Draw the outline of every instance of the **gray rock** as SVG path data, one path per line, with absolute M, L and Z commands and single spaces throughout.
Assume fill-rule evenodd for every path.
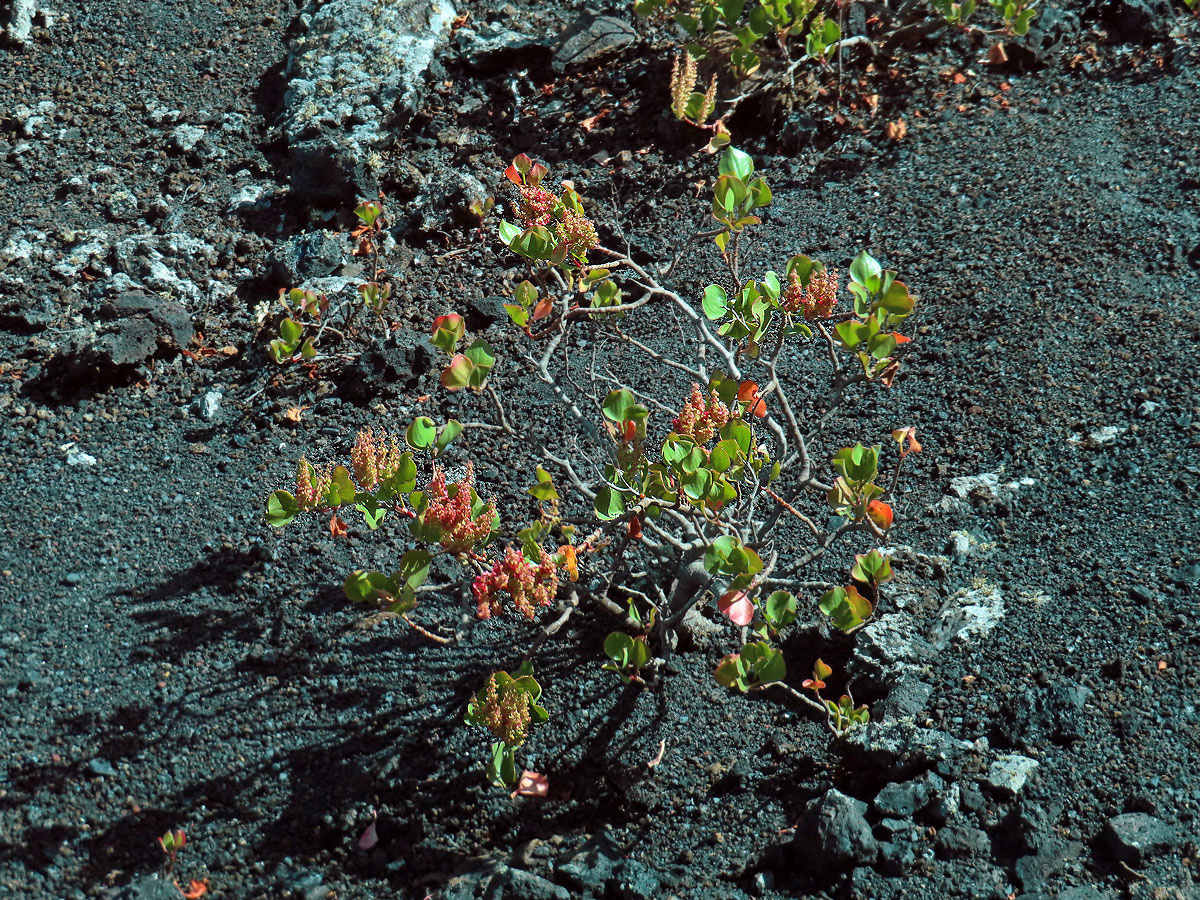
M 1180 840 L 1176 830 L 1168 824 L 1146 813 L 1129 813 L 1113 817 L 1106 824 L 1103 834 L 1106 844 L 1117 859 L 1130 865 L 1141 865 L 1150 857 L 1166 852 L 1179 844 Z
M 944 859 L 967 857 L 987 858 L 991 851 L 991 842 L 985 831 L 966 825 L 957 824 L 944 827 L 938 831 L 935 840 L 935 852 L 939 858 Z
M 457 33 L 460 58 L 471 68 L 483 74 L 494 74 L 519 64 L 523 67 L 529 65 L 531 58 L 547 55 L 551 48 L 542 38 L 519 33 L 495 24 L 486 24 L 477 29 L 463 27 Z
M 932 694 L 932 686 L 914 676 L 905 676 L 879 705 L 875 714 L 881 718 L 895 719 L 915 717 L 925 709 Z
M 153 875 L 147 875 L 138 878 L 121 888 L 112 896 L 112 900 L 179 900 L 179 891 L 169 880 L 165 880 Z
M 1040 765 L 1039 761 L 1017 754 L 1009 754 L 998 757 L 991 765 L 984 779 L 984 783 L 1000 796 L 1014 797 L 1023 789 L 1028 780 Z
M 860 629 L 855 645 L 853 662 L 855 668 L 876 679 L 897 682 L 906 674 L 918 672 L 920 666 L 936 655 L 929 643 L 914 630 L 911 616 L 899 613 L 889 613 Z
M 888 841 L 911 842 L 919 839 L 920 834 L 919 827 L 909 819 L 893 818 L 884 817 L 876 827 L 876 833 Z
M 185 123 L 177 126 L 172 132 L 170 143 L 174 147 L 182 152 L 193 152 L 199 143 L 207 137 L 207 129 L 203 127 L 190 125 Z
M 293 188 L 312 202 L 350 203 L 357 196 L 373 196 L 372 186 L 377 184 L 374 154 L 393 145 L 400 130 L 395 126 L 419 105 L 427 72 L 457 13 L 450 0 L 310 0 L 299 17 L 308 29 L 292 41 L 285 73 L 289 83 L 284 98 L 283 129 L 291 151 Z
M 943 649 L 953 641 L 957 643 L 968 643 L 987 635 L 1004 617 L 1006 608 L 1003 594 L 992 585 L 958 592 L 947 603 L 941 612 L 940 619 L 931 629 L 929 637 L 937 649 Z
M 22 45 L 27 42 L 31 33 L 36 0 L 12 0 L 9 15 L 9 19 L 4 31 L 7 41 L 17 45 Z
M 81 466 L 88 467 L 96 465 L 97 461 L 95 457 L 73 447 L 67 452 L 66 459 L 67 466 Z
M 95 775 L 105 777 L 116 777 L 118 773 L 108 760 L 97 757 L 90 760 L 87 765 L 88 772 Z
M 915 844 L 908 842 L 882 842 L 878 845 L 876 864 L 883 873 L 893 876 L 901 875 L 915 865 L 917 856 Z
M 165 330 L 178 347 L 185 348 L 190 344 L 194 335 L 194 331 L 190 315 L 180 303 L 154 295 L 136 291 L 128 291 L 118 294 L 111 304 L 111 309 L 120 317 L 145 316 Z
M 926 808 L 925 812 L 935 824 L 942 825 L 957 815 L 960 809 L 962 792 L 959 784 L 951 784 L 948 788 L 938 791 L 936 795 Z
M 658 873 L 649 866 L 635 859 L 630 858 L 624 861 L 615 879 L 615 892 L 619 900 L 654 900 L 659 897 L 662 881 Z
M 617 52 L 633 43 L 638 35 L 625 20 L 609 16 L 597 16 L 591 13 L 584 13 L 560 36 L 559 43 L 555 51 L 552 66 L 556 72 L 562 72 L 569 66 L 577 66 L 595 62 Z
M 927 782 L 920 780 L 907 781 L 907 782 L 888 784 L 878 793 L 873 802 L 875 809 L 885 816 L 904 818 L 912 816 L 928 802 L 930 795 L 930 787 Z
M 1176 15 L 1170 0 L 1097 0 L 1093 0 L 1093 6 L 1100 12 L 1103 19 L 1113 30 L 1113 39 L 1120 41 L 1143 41 L 1162 34 Z
M 866 804 L 831 788 L 824 795 L 811 801 L 807 806 L 792 846 L 796 853 L 812 867 L 825 871 L 835 870 L 869 864 L 876 857 L 877 843 L 865 818 Z
M 1061 47 L 1065 41 L 1075 38 L 1081 32 L 1081 23 L 1078 13 L 1059 0 L 1045 0 L 1038 8 L 1038 15 L 1034 18 L 1028 33 L 1028 44 L 1036 49 L 1043 58 Z
M 221 407 L 222 393 L 216 390 L 210 390 L 203 395 L 196 403 L 197 411 L 201 418 L 207 421 L 213 420 L 219 413 Z
M 1017 881 L 1023 888 L 1031 888 L 1052 883 L 1051 879 L 1063 872 L 1068 862 L 1076 858 L 1082 853 L 1084 848 L 1082 843 L 1053 836 L 1043 842 L 1037 853 L 1021 857 L 1015 863 L 1014 870 Z
M 555 864 L 555 873 L 575 889 L 599 895 L 603 893 L 607 884 L 615 875 L 622 862 L 622 852 L 606 835 L 598 835 L 592 839 L 582 848 L 559 859 Z
M 1059 680 L 1047 687 L 1027 687 L 1014 699 L 1004 704 L 1000 722 L 992 736 L 993 744 L 1013 746 L 1020 742 L 1033 743 L 1045 740 L 1067 743 L 1082 739 L 1082 710 L 1092 694 L 1088 689 L 1076 683 Z
M 159 329 L 152 321 L 144 317 L 137 316 L 122 319 L 109 331 L 98 338 L 92 348 L 102 365 L 122 366 L 142 364 L 157 350 Z
M 854 729 L 845 740 L 847 745 L 865 757 L 865 763 L 875 769 L 898 778 L 906 777 L 940 762 L 955 760 L 975 750 L 973 745 L 938 730 L 917 727 L 909 721 L 872 721 L 864 727 Z
M 521 869 L 509 868 L 503 879 L 503 892 L 501 896 L 506 900 L 571 900 L 572 896 L 567 889 L 545 878 Z
M 1062 890 L 1055 895 L 1054 900 L 1115 900 L 1115 895 L 1109 891 L 1102 891 L 1091 885 L 1079 885 Z
M 307 279 L 329 276 L 345 262 L 345 249 L 343 241 L 330 232 L 324 230 L 296 236 L 277 246 L 267 258 L 273 276 L 288 287 L 298 286 Z
M 105 208 L 109 219 L 115 222 L 127 222 L 135 220 L 141 216 L 137 199 L 130 191 L 122 189 L 114 192 L 108 197 L 105 203 Z

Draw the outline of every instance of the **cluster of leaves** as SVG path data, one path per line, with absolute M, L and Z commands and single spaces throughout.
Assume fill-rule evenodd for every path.
M 770 37 L 780 55 L 786 55 L 788 38 L 804 35 L 805 57 L 824 62 L 842 35 L 838 22 L 817 11 L 818 0 L 696 0 L 692 4 L 676 3 L 671 0 L 636 0 L 633 6 L 636 14 L 643 17 L 668 16 L 688 37 L 687 53 L 696 58 L 705 58 L 725 34 L 731 36 L 737 44 L 729 51 L 728 68 L 735 78 L 742 79 L 755 75 L 763 64 L 764 41 Z
M 532 664 L 526 660 L 514 675 L 501 671 L 492 674 L 485 685 L 470 701 L 465 718 L 467 724 L 486 728 L 496 740 L 492 743 L 487 772 L 489 780 L 497 786 L 510 787 L 518 784 L 519 778 L 515 758 L 515 749 L 524 744 L 530 724 L 544 722 L 548 719 L 548 711 L 539 703 L 543 689 L 534 678 Z
M 687 422 L 688 432 L 671 431 L 663 440 L 657 459 L 648 455 L 645 448 L 647 409 L 626 389 L 613 390 L 606 396 L 602 408 L 605 426 L 615 443 L 614 461 L 604 467 L 603 484 L 596 493 L 593 506 L 599 520 L 612 521 L 635 509 L 632 518 L 640 528 L 642 518 L 657 519 L 665 509 L 692 509 L 710 516 L 738 497 L 737 484 L 756 476 L 771 459 L 765 449 L 756 443 L 751 429 L 742 416 L 758 402 L 752 382 L 741 384 L 718 373 L 709 384 L 709 403 L 722 410 L 719 428 L 709 416 L 699 421 L 710 423 L 697 430 L 695 422 Z M 675 422 L 678 427 L 688 414 L 687 406 Z M 750 399 L 738 399 L 739 392 Z
M 413 420 L 405 430 L 403 452 L 395 438 L 366 429 L 358 434 L 350 466 L 340 465 L 321 473 L 306 459 L 299 460 L 294 491 L 276 490 L 268 498 L 266 520 L 273 526 L 283 528 L 302 513 L 313 511 L 330 515 L 330 531 L 336 536 L 347 534 L 347 526 L 338 513 L 348 506 L 357 510 L 370 530 L 377 530 L 390 511 L 406 519 L 413 540 L 434 547 L 434 551 L 419 546 L 404 553 L 394 573 L 357 570 L 344 579 L 344 593 L 351 601 L 374 604 L 389 613 L 406 613 L 416 606 L 415 591 L 425 582 L 433 555 L 439 552 L 467 556 L 490 541 L 500 526 L 494 501 L 485 503 L 476 492 L 471 465 L 457 484 L 447 484 L 446 474 L 435 461 L 431 463 L 432 474 L 426 489 L 417 489 L 418 466 L 414 453 L 428 453 L 434 461 L 462 431 L 463 425 L 453 418 L 438 428 L 430 418 L 421 416 Z
M 556 196 L 541 185 L 547 170 L 545 166 L 533 163 L 527 155 L 521 154 L 513 160 L 504 175 L 519 189 L 519 201 L 513 204 L 513 214 L 521 223 L 520 227 L 506 220 L 500 223 L 499 232 L 502 240 L 513 250 L 530 259 L 548 262 L 570 271 L 587 266 L 587 252 L 599 244 L 593 224 L 584 213 L 580 196 L 570 185 L 563 185 L 562 193 Z
M 459 314 L 449 314 L 436 317 L 432 326 L 432 343 L 450 357 L 450 361 L 441 373 L 440 382 L 447 390 L 454 391 L 469 387 L 478 392 L 483 390 L 496 359 L 494 351 L 490 344 L 482 338 L 477 338 L 460 352 L 458 348 L 465 336 L 465 320 Z
M 855 707 L 853 697 L 848 693 L 841 695 L 837 701 L 829 700 L 822 697 L 820 692 L 827 687 L 826 681 L 832 674 L 833 669 L 818 658 L 812 670 L 812 677 L 802 682 L 802 688 L 813 692 L 819 703 L 823 704 L 829 715 L 830 728 L 838 735 L 843 735 L 856 725 L 865 725 L 869 720 L 869 713 L 865 704 Z
M 293 362 L 313 362 L 317 357 L 317 348 L 331 318 L 345 325 L 351 322 L 358 307 L 351 304 L 340 304 L 331 312 L 331 300 L 324 294 L 296 287 L 280 289 L 279 302 L 285 312 L 278 325 L 279 337 L 271 340 L 268 347 L 269 356 L 278 364 Z M 360 224 L 351 234 L 358 241 L 353 255 L 371 259 L 371 279 L 359 285 L 357 291 L 361 307 L 373 313 L 382 321 L 391 297 L 391 283 L 379 280 L 383 272 L 379 267 L 380 245 L 384 224 L 383 205 L 378 201 L 363 201 L 353 210 Z
M 287 313 L 278 326 L 279 337 L 270 341 L 269 350 L 272 359 L 279 364 L 301 360 L 312 360 L 316 355 L 316 341 L 313 333 L 306 334 L 306 324 L 311 328 L 319 323 L 319 319 L 329 306 L 329 300 L 325 295 L 297 288 L 279 290 L 279 302 Z
M 1030 0 L 988 0 L 989 4 L 1002 18 L 1008 33 L 1019 36 L 1027 34 L 1033 20 L 1038 13 Z M 930 6 L 950 24 L 966 28 L 971 17 L 978 7 L 975 0 L 929 0 Z

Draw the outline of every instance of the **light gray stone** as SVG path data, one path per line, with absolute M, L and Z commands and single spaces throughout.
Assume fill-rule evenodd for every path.
M 1013 797 L 1020 793 L 1029 779 L 1040 766 L 1039 761 L 1017 754 L 1008 754 L 999 757 L 991 764 L 983 782 L 998 794 L 1009 797 Z
M 293 156 L 293 189 L 313 200 L 332 200 L 343 204 L 373 193 L 370 189 L 376 182 L 376 153 L 393 145 L 398 134 L 397 121 L 417 108 L 427 72 L 437 51 L 444 43 L 457 10 L 448 0 L 310 0 L 299 18 L 308 28 L 292 42 L 285 74 L 289 80 L 284 99 L 283 129 Z

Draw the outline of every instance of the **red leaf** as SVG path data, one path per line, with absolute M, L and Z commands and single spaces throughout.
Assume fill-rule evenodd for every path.
M 546 797 L 548 793 L 548 780 L 547 776 L 525 769 L 512 796 Z
M 580 122 L 580 126 L 584 131 L 589 133 L 595 129 L 600 121 L 611 113 L 611 109 L 602 109 L 602 110 L 595 115 L 587 118 Z
M 628 534 L 630 538 L 636 540 L 641 538 L 643 533 L 642 524 L 640 516 L 634 516 L 629 520 L 628 527 Z
M 730 618 L 735 625 L 746 626 L 753 620 L 755 609 L 747 594 L 742 591 L 731 591 L 722 596 L 718 604 L 719 610 Z
M 449 331 L 456 332 L 465 331 L 465 323 L 461 315 L 452 313 L 436 317 L 433 322 L 431 333 L 435 334 L 440 330 L 444 328 Z
M 739 386 L 737 394 L 737 399 L 747 404 L 747 412 L 756 417 L 760 418 L 765 416 L 767 412 L 765 402 L 759 396 L 759 386 L 752 380 L 742 381 Z
M 868 506 L 867 511 L 868 517 L 880 528 L 887 531 L 893 524 L 894 515 L 892 509 L 888 504 L 878 500 L 872 500 Z
M 192 879 L 189 883 L 188 889 L 184 890 L 176 882 L 176 886 L 180 891 L 185 900 L 197 900 L 207 892 L 208 888 L 207 880 L 200 880 Z
M 329 525 L 331 536 L 335 538 L 348 536 L 348 526 L 339 516 L 335 515 L 331 517 Z
M 359 848 L 365 851 L 369 851 L 376 846 L 378 842 L 377 825 L 376 821 L 373 821 L 363 832 L 358 841 Z
M 520 186 L 522 182 L 520 174 L 515 166 L 511 165 L 505 170 L 504 174 L 507 179 L 514 184 Z
M 535 305 L 532 316 L 532 321 L 538 321 L 551 315 L 553 311 L 553 299 L 550 297 L 544 297 Z

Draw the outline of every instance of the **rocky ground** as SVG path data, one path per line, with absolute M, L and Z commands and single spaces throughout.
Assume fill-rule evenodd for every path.
M 901 482 L 889 544 L 897 576 L 874 622 L 848 638 L 830 636 L 813 604 L 783 643 L 794 687 L 818 652 L 855 675 L 873 722 L 842 742 L 784 694 L 731 694 L 713 681 L 712 665 L 737 644 L 732 628 L 684 645 L 654 688 L 623 687 L 599 666 L 612 615 L 588 604 L 535 653 L 550 719 L 523 749 L 523 763 L 549 777 L 548 797 L 512 797 L 485 782 L 486 737 L 461 721 L 467 701 L 491 670 L 516 666 L 538 629 L 514 617 L 475 624 L 470 598 L 453 589 L 425 596 L 413 619 L 455 641 L 439 644 L 399 620 L 370 621 L 341 595 L 345 572 L 395 561 L 402 532 L 331 534 L 323 520 L 271 529 L 262 516 L 267 494 L 290 483 L 297 458 L 343 460 L 361 426 L 401 428 L 416 415 L 489 420 L 489 403 L 442 392 L 428 330 L 431 317 L 457 310 L 500 351 L 492 382 L 525 424 L 517 436 L 469 429 L 449 458 L 476 461 L 481 492 L 517 508 L 541 446 L 560 446 L 570 423 L 520 362 L 524 344 L 498 306 L 521 272 L 468 207 L 512 199 L 501 173 L 515 153 L 528 152 L 577 185 L 607 242 L 624 237 L 645 264 L 668 259 L 679 237 L 705 226 L 714 160 L 666 108 L 670 34 L 611 5 L 249 0 L 0 2 L 0 184 L 0 491 L 4 544 L 0 551 L 0 897 L 176 897 L 195 878 L 224 898 L 719 898 L 764 897 L 1195 898 L 1200 655 L 1197 346 L 1200 335 L 1200 29 L 1181 3 L 1045 3 L 1029 37 L 1010 42 L 1007 64 L 986 62 L 997 36 L 932 27 L 924 8 L 898 20 L 891 4 L 850 4 L 847 30 L 886 45 L 786 91 L 743 101 L 729 125 L 776 195 L 751 252 L 755 268 L 804 252 L 841 268 L 867 246 L 920 297 L 902 372 L 891 390 L 861 391 L 819 444 L 821 454 L 911 423 L 924 445 Z M 313 364 L 275 364 L 279 288 L 306 285 L 335 296 L 363 280 L 350 209 L 381 192 L 387 213 L 383 263 L 394 294 L 383 324 L 365 315 L 324 336 Z M 696 298 L 719 267 L 698 250 L 673 275 Z M 169 876 L 155 838 L 185 828 L 189 842 Z M 842 580 L 856 545 L 819 560 L 812 577 Z M 633 382 L 646 366 L 626 350 L 609 364 Z M 797 361 L 799 385 L 820 369 Z M 673 339 L 648 320 L 657 347 Z

